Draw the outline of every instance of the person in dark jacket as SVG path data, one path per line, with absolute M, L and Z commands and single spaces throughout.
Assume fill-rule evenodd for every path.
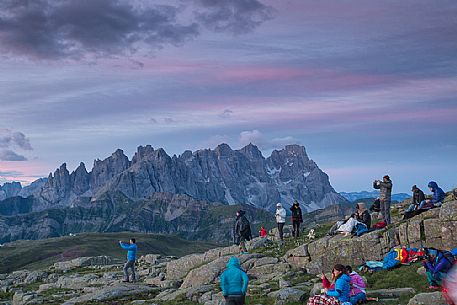
M 245 242 L 251 240 L 252 238 L 251 230 L 249 221 L 248 220 L 245 215 L 245 211 L 241 210 L 239 210 L 236 214 L 236 219 L 234 229 L 234 233 L 235 243 L 239 245 L 240 249 L 240 253 L 247 253 Z
M 380 190 L 380 197 L 381 209 L 384 219 L 384 221 L 388 226 L 391 222 L 390 208 L 391 202 L 391 194 L 393 185 L 391 180 L 389 176 L 385 175 L 383 178 L 383 181 L 377 180 L 376 179 L 373 183 L 373 187 Z
M 405 210 L 405 214 L 409 213 L 415 210 L 419 209 L 419 205 L 425 200 L 425 196 L 424 192 L 415 185 L 413 185 L 412 188 L 412 202 L 408 208 L 409 209 Z
M 293 234 L 293 235 L 296 239 L 297 238 L 299 237 L 300 225 L 303 221 L 301 208 L 300 207 L 298 201 L 295 201 L 290 209 L 292 213 Z
M 436 289 L 440 287 L 444 278 L 452 267 L 454 260 L 453 256 L 450 252 L 446 251 L 442 251 L 432 248 L 426 248 L 425 251 L 426 255 L 426 259 L 422 262 L 426 270 L 427 278 L 429 285 L 429 289 Z
M 359 203 L 357 203 L 356 207 L 356 211 L 354 214 L 354 216 L 357 221 L 362 223 L 366 225 L 369 230 L 371 226 L 371 216 L 369 212 L 366 207 L 366 204 L 362 202 Z
M 136 256 L 137 248 L 136 241 L 133 237 L 131 240 L 130 238 L 129 244 L 124 243 L 121 241 L 119 241 L 119 245 L 124 249 L 128 251 L 127 254 L 127 261 L 124 266 L 123 270 L 124 274 L 124 278 L 123 282 L 129 282 L 129 277 L 128 270 L 131 269 L 132 275 L 132 282 L 136 282 L 135 265 Z
M 428 209 L 441 206 L 442 203 L 446 195 L 445 193 L 438 185 L 435 181 L 431 181 L 427 184 L 430 190 L 433 194 L 431 199 L 427 199 L 422 201 L 419 206 L 419 209 Z
M 227 269 L 221 274 L 220 279 L 220 286 L 227 305 L 241 305 L 245 304 L 245 296 L 247 291 L 248 285 L 248 276 L 241 268 L 239 260 L 237 257 L 233 256 L 229 260 L 227 264 Z

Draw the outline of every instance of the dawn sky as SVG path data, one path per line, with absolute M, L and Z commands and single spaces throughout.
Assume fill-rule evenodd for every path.
M 107 157 L 119 147 L 131 158 L 138 145 L 151 144 L 154 148 L 163 147 L 170 154 L 180 154 L 186 149 L 213 148 L 224 141 L 236 149 L 251 142 L 258 145 L 266 156 L 274 149 L 293 143 L 304 144 L 309 155 L 329 176 L 336 191 L 370 190 L 372 180 L 389 173 L 394 183 L 394 192 L 409 192 L 413 183 L 424 189 L 430 179 L 436 180 L 446 191 L 457 186 L 457 1 L 316 1 L 216 0 L 134 1 L 83 0 L 79 1 L 25 0 L 1 0 L 0 5 L 0 182 L 19 181 L 26 183 L 47 175 L 65 161 L 72 171 L 82 160 L 90 170 L 94 159 Z

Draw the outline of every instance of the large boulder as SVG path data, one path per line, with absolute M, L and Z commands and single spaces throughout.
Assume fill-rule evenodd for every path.
M 272 292 L 268 294 L 268 297 L 275 299 L 275 305 L 283 305 L 287 304 L 291 302 L 303 302 L 306 296 L 306 294 L 304 291 L 288 287 L 281 289 L 277 291 Z
M 64 271 L 76 268 L 94 266 L 101 266 L 110 265 L 114 263 L 115 261 L 112 257 L 106 256 L 97 256 L 95 257 L 79 257 L 69 261 L 59 262 L 55 263 L 53 266 L 55 270 L 59 270 Z
M 423 293 L 415 295 L 408 303 L 408 305 L 445 305 L 447 304 L 444 300 L 441 292 L 437 291 L 438 292 L 427 293 Z

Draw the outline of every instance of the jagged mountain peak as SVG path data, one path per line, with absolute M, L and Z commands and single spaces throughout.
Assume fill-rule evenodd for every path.
M 336 203 L 346 203 L 345 199 L 334 191 L 329 182 L 328 176 L 308 157 L 304 145 L 288 145 L 282 149 L 273 151 L 270 157 L 265 158 L 259 148 L 251 143 L 238 150 L 233 150 L 228 144 L 222 143 L 213 150 L 205 149 L 192 152 L 188 150 L 179 156 L 170 157 L 163 148 L 154 149 L 151 145 L 139 146 L 131 162 L 121 149 L 116 150 L 111 156 L 103 160 L 95 160 L 92 170 L 88 173 L 83 163 L 70 175 L 65 163 L 54 173 L 40 190 L 34 193 L 43 202 L 43 206 L 56 205 L 70 205 L 81 197 L 96 197 L 105 191 L 119 191 L 132 199 L 144 199 L 157 192 L 166 192 L 174 194 L 186 194 L 196 199 L 231 204 L 241 203 L 254 205 L 271 211 L 277 202 L 283 202 L 286 206 L 291 205 L 294 200 L 301 202 L 308 211 L 320 208 Z

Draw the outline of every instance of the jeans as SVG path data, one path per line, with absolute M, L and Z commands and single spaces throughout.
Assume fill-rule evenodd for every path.
M 391 202 L 386 200 L 382 200 L 381 203 L 381 208 L 385 223 L 388 225 L 391 223 L 390 206 Z
M 230 295 L 224 297 L 225 299 L 226 305 L 244 305 L 245 303 L 245 296 L 243 295 Z
M 361 300 L 362 302 L 366 300 L 366 294 L 362 292 L 360 293 L 350 297 L 350 303 L 353 305 L 355 305 L 358 304 Z
M 280 240 L 283 240 L 283 230 L 285 223 L 277 223 L 278 230 L 279 234 Z
M 405 213 L 408 213 L 414 211 L 416 209 L 417 205 L 413 204 L 409 204 L 411 205 L 405 210 Z
M 300 221 L 298 220 L 293 220 L 293 235 L 296 239 L 297 238 L 299 237 L 300 225 Z
M 124 275 L 124 279 L 125 281 L 129 281 L 129 278 L 128 269 L 131 269 L 132 275 L 132 281 L 134 281 L 136 280 L 135 267 L 135 260 L 130 260 L 126 262 L 123 269 Z

